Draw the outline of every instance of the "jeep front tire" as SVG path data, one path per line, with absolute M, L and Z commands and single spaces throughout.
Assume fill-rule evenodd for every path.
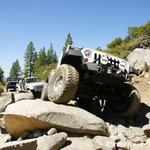
M 78 86 L 79 79 L 79 75 L 76 69 L 73 67 L 67 64 L 63 64 L 58 68 L 52 76 L 48 86 L 48 97 L 50 101 L 57 103 L 68 103 L 74 96 L 77 90 Z

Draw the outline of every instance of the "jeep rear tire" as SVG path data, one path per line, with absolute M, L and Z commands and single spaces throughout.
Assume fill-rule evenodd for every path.
M 118 99 L 109 99 L 107 102 L 107 107 L 110 113 L 116 116 L 120 117 L 124 117 L 128 118 L 134 116 L 135 114 L 138 110 L 140 106 L 140 102 L 141 100 L 140 95 L 137 89 L 131 85 L 127 84 L 125 84 L 125 87 L 119 91 L 118 92 Z
M 64 64 L 58 68 L 52 76 L 50 82 L 48 86 L 48 97 L 50 101 L 57 103 L 68 103 L 74 96 L 77 90 L 78 86 L 79 79 L 79 75 L 76 69 L 70 65 Z
M 41 95 L 41 99 L 44 100 L 48 100 L 48 83 L 44 83 L 44 84 Z

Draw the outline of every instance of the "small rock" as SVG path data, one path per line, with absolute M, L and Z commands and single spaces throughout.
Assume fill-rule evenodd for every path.
M 35 139 L 30 139 L 19 141 L 15 141 L 7 143 L 1 144 L 0 145 L 0 150 L 36 150 L 37 144 L 37 138 L 33 138 Z
M 144 126 L 143 127 L 142 129 L 145 134 L 149 139 L 150 137 L 150 124 L 148 124 Z
M 131 142 L 136 143 L 145 143 L 147 139 L 147 137 L 146 136 L 143 136 L 139 137 L 133 137 L 135 138 L 131 140 Z
M 17 141 L 20 141 L 27 138 L 29 136 L 30 132 L 28 129 L 27 131 L 26 131 L 20 135 L 20 136 Z
M 67 137 L 67 134 L 64 132 L 60 132 L 62 133 L 55 134 L 51 136 L 45 136 L 45 135 L 41 137 L 38 138 L 37 142 L 37 146 L 36 150 L 56 150 L 60 149 L 60 147 L 64 145 L 66 141 Z
M 144 78 L 145 77 L 147 80 L 149 78 L 149 74 L 145 74 Z
M 127 130 L 124 134 L 124 136 L 128 138 L 130 140 L 135 138 L 136 137 L 144 136 L 144 133 L 141 128 L 137 128 L 136 127 L 132 128 L 128 128 L 131 130 Z
M 127 131 L 127 128 L 124 126 L 120 124 L 117 126 L 117 129 L 118 133 L 123 134 Z
M 123 150 L 129 150 L 130 149 L 129 144 L 128 142 L 124 141 L 119 141 L 117 144 L 117 148 Z
M 51 128 L 47 133 L 47 135 L 52 135 L 57 133 L 57 129 L 55 128 Z
M 123 141 L 127 141 L 126 137 L 122 136 L 124 135 L 117 136 L 119 135 L 116 136 L 112 135 L 108 138 L 114 139 L 112 140 L 115 140 L 115 142 Z
M 27 138 L 29 139 L 34 137 L 33 133 L 29 134 L 29 136 Z
M 94 137 L 92 135 L 86 134 L 85 136 L 84 134 L 84 139 L 92 139 Z
M 12 137 L 11 138 L 10 134 L 0 134 L 0 144 L 1 144 L 11 141 Z
M 118 133 L 116 126 L 115 126 L 111 124 L 109 127 L 110 136 L 111 135 L 117 135 Z
M 99 136 L 95 136 L 93 139 L 93 143 L 95 147 L 95 149 L 106 150 L 115 150 L 115 140 L 108 138 L 110 137 Z
M 33 133 L 33 137 L 37 138 L 38 137 L 43 135 L 43 134 L 41 130 L 37 130 Z

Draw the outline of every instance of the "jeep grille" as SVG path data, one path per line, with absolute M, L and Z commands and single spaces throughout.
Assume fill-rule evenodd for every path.
M 108 65 L 107 63 L 108 67 L 111 67 L 113 65 L 114 68 L 118 69 L 119 67 L 119 65 L 120 61 L 118 60 L 107 57 L 108 61 Z M 102 56 L 100 55 L 102 54 L 99 54 L 95 53 L 94 56 L 94 60 L 98 59 L 96 62 L 97 64 L 101 64 L 101 61 L 100 60 Z

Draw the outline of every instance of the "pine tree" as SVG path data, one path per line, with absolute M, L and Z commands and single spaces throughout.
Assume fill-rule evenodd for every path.
M 52 43 L 51 42 L 50 47 L 47 52 L 47 63 L 48 65 L 52 63 L 53 63 L 53 54 L 54 52 Z
M 0 77 L 4 78 L 2 77 L 4 77 L 4 72 L 2 68 L 1 67 L 0 65 Z
M 23 75 L 27 76 L 30 76 L 31 78 L 32 74 L 33 72 L 34 74 L 35 68 L 34 69 L 36 60 L 35 58 L 37 57 L 34 46 L 32 42 L 32 40 L 27 47 L 26 51 L 24 55 L 25 65 L 24 74 L 25 72 L 29 74 L 24 75 L 26 74 Z
M 56 64 L 58 62 L 58 58 L 56 52 L 56 50 L 53 56 L 53 63 Z
M 36 63 L 35 64 L 35 72 L 38 71 L 39 68 L 42 67 L 47 64 L 47 58 L 45 48 L 44 46 L 43 49 L 40 49 L 37 59 Z
M 20 67 L 18 59 L 14 62 L 13 63 L 9 73 L 9 77 L 17 77 L 21 75 L 21 67 Z
M 73 43 L 72 38 L 70 33 L 69 33 L 66 40 L 65 45 L 62 50 L 64 53 L 66 50 L 68 45 L 72 45 Z

